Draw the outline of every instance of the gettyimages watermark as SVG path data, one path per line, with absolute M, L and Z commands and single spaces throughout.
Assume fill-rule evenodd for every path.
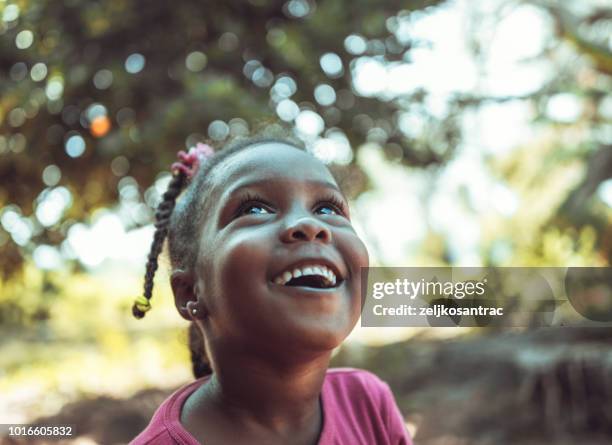
M 612 267 L 545 267 L 539 268 L 497 267 L 478 268 L 470 267 L 434 267 L 428 268 L 373 267 L 362 269 L 362 308 L 361 325 L 367 327 L 478 327 L 595 326 L 612 327 Z

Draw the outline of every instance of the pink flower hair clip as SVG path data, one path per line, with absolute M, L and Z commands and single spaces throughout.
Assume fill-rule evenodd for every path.
M 193 178 L 197 173 L 200 166 L 208 161 L 215 153 L 214 149 L 209 145 L 202 143 L 197 143 L 195 147 L 190 148 L 189 152 L 179 151 L 177 155 L 179 161 L 172 164 L 171 169 L 172 172 L 175 176 L 181 172 L 189 179 Z

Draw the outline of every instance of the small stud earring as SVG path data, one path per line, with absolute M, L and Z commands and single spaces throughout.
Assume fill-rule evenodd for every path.
M 197 309 L 196 308 L 192 308 L 191 312 L 194 317 L 197 313 Z

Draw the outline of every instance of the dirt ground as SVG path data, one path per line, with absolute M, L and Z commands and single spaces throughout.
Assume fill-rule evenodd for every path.
M 605 329 L 554 329 L 550 328 L 518 334 L 488 332 L 482 335 L 444 340 L 415 339 L 378 348 L 353 346 L 342 349 L 334 359 L 333 366 L 351 366 L 371 370 L 390 384 L 417 445 L 505 445 L 566 444 L 601 445 L 612 444 L 612 331 Z M 173 390 L 165 391 L 152 389 L 140 392 L 128 399 L 97 398 L 78 401 L 67 405 L 55 416 L 38 419 L 31 424 L 75 424 L 76 436 L 69 440 L 20 440 L 9 438 L 0 439 L 0 445 L 33 444 L 50 444 L 111 445 L 128 443 L 146 426 L 154 411 Z

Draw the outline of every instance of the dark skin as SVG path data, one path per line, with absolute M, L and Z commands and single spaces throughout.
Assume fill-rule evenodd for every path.
M 211 174 L 212 187 L 210 197 L 203 205 L 204 223 L 201 233 L 196 271 L 191 272 L 175 270 L 171 279 L 177 309 L 186 320 L 195 320 L 203 333 L 214 372 L 211 378 L 187 399 L 181 413 L 181 422 L 190 433 L 203 444 L 316 444 L 325 422 L 320 400 L 321 389 L 332 352 L 348 335 L 356 323 L 360 313 L 360 268 L 368 265 L 367 250 L 352 227 L 346 201 L 326 166 L 309 154 L 292 147 L 277 143 L 262 143 L 231 156 L 216 167 Z M 337 273 L 338 285 L 328 290 L 305 286 L 292 287 L 276 284 L 273 280 L 289 268 L 322 263 Z

